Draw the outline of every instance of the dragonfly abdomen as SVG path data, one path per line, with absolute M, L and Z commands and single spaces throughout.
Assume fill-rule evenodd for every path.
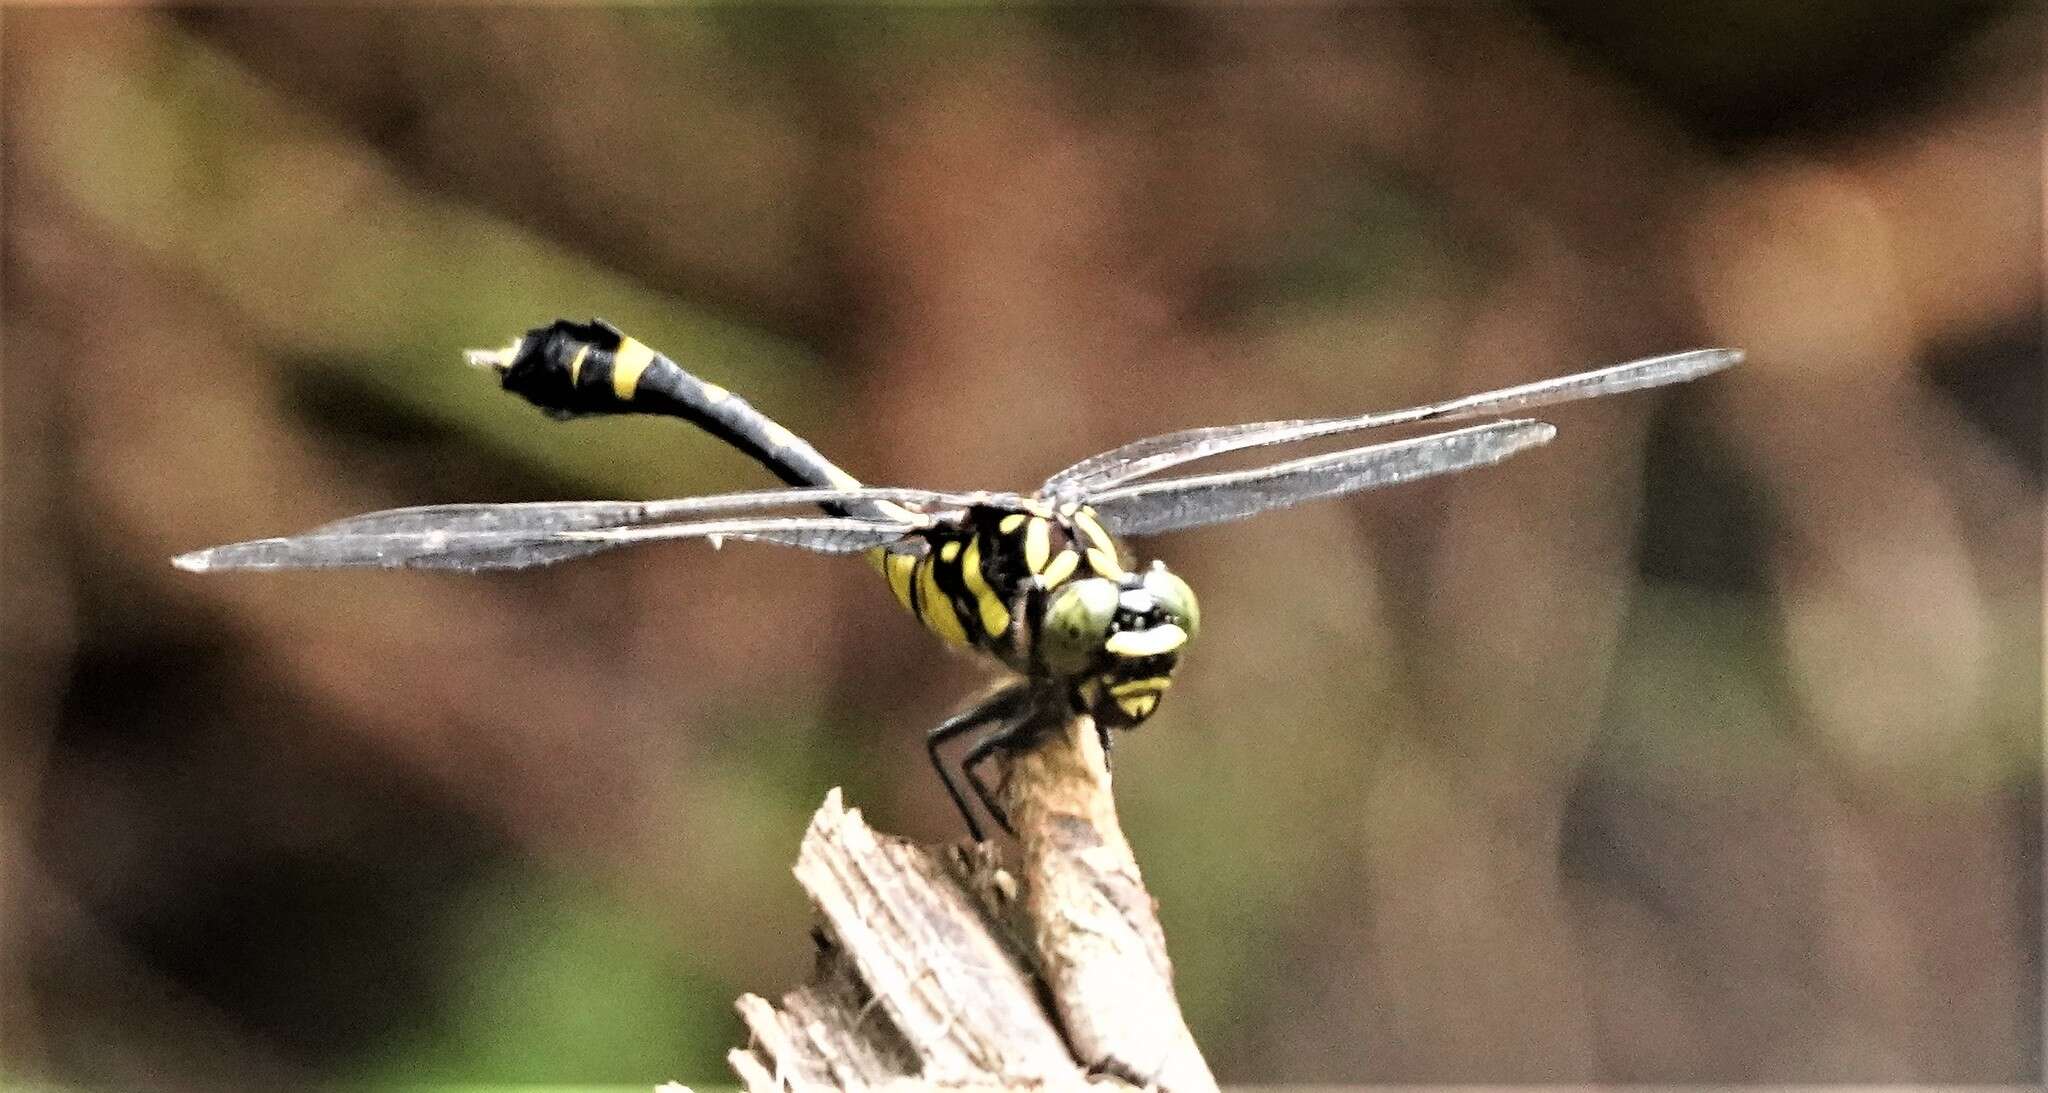
M 830 461 L 809 444 L 729 390 L 693 375 L 672 360 L 599 319 L 586 323 L 558 320 L 549 326 L 531 331 L 516 344 L 510 365 L 500 365 L 503 386 L 547 411 L 560 415 L 646 413 L 683 418 L 751 457 L 789 486 L 842 489 L 860 488 L 859 480 Z M 896 519 L 904 510 L 887 502 L 865 502 L 855 505 L 824 505 L 831 514 Z

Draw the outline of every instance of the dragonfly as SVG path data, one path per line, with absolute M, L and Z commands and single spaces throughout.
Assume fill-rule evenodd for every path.
M 956 767 L 983 809 L 1005 832 L 1015 833 L 982 769 L 998 753 L 1030 747 L 1067 715 L 1091 718 L 1107 761 L 1114 731 L 1136 728 L 1154 714 L 1201 622 L 1193 588 L 1159 560 L 1139 564 L 1123 540 L 1227 522 L 1310 502 L 1486 466 L 1552 440 L 1555 426 L 1515 412 L 1692 380 L 1737 364 L 1739 349 L 1695 349 L 1387 412 L 1186 429 L 1134 441 L 1061 469 L 1031 494 L 867 486 L 740 397 L 604 322 L 563 320 L 531 330 L 500 349 L 467 351 L 468 363 L 496 373 L 503 387 L 555 417 L 640 413 L 681 418 L 753 458 L 784 483 L 784 488 L 658 500 L 439 504 L 383 510 L 338 520 L 299 534 L 227 544 L 180 555 L 173 563 L 186 571 L 405 568 L 471 572 L 541 567 L 640 543 L 680 540 L 763 542 L 825 554 L 864 554 L 904 608 L 944 643 L 985 653 L 1009 670 L 1002 684 L 925 735 L 929 759 L 976 843 L 986 835 L 940 750 L 959 737 L 979 732 Z M 1479 423 L 1306 455 L 1241 470 L 1162 474 L 1214 456 L 1405 426 L 1470 421 Z

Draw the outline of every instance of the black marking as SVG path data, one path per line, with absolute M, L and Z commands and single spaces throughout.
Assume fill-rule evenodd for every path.
M 613 388 L 614 366 L 626 336 L 602 319 L 583 323 L 562 320 L 527 332 L 512 363 L 502 371 L 502 386 L 556 416 L 637 413 L 676 417 L 686 420 L 759 462 L 784 483 L 797 487 L 848 488 L 859 482 L 739 396 L 696 377 L 664 355 L 654 352 L 630 399 L 621 399 Z M 888 518 L 887 512 L 875 503 L 845 506 L 823 505 L 830 514 Z

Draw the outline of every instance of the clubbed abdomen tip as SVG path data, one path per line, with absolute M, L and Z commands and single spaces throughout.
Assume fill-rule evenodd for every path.
M 515 361 L 524 342 L 524 338 L 515 340 L 506 346 L 496 349 L 471 349 L 463 351 L 465 362 L 471 367 L 496 371 L 502 373 L 508 371 Z

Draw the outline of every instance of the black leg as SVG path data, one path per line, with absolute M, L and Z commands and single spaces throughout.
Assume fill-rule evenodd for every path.
M 974 792 L 985 808 L 1006 834 L 1016 837 L 1016 833 L 990 787 L 979 774 L 977 766 L 992 757 L 995 753 L 1015 744 L 1022 733 L 1029 728 L 1033 712 L 1028 710 L 1019 719 L 999 727 L 976 742 L 962 761 L 962 770 Z
M 927 748 L 930 761 L 966 824 L 972 839 L 977 843 L 985 841 L 985 836 L 967 801 L 939 754 L 940 747 L 955 737 L 990 723 L 1007 719 L 1014 714 L 1028 690 L 1023 682 L 1005 687 L 975 706 L 946 720 L 927 734 Z M 1006 831 L 1009 825 L 998 816 Z
M 1112 770 L 1112 755 L 1113 739 L 1112 730 L 1098 721 L 1096 727 L 1103 757 L 1105 774 Z

